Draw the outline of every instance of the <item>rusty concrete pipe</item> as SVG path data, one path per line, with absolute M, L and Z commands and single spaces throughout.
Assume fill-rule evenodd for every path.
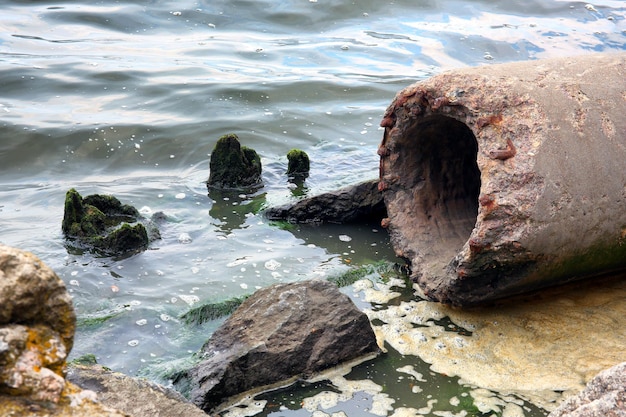
M 382 224 L 388 228 L 396 254 L 410 260 L 413 278 L 428 298 L 453 305 L 466 306 L 598 274 L 626 269 L 626 54 L 598 55 L 505 64 L 455 70 L 412 85 L 399 92 L 386 112 L 380 125 L 386 129 L 378 151 L 380 158 L 380 183 L 388 213 Z

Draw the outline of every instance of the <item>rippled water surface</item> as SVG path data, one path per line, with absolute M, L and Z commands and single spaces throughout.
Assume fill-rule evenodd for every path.
M 273 283 L 336 275 L 357 266 L 394 258 L 385 231 L 374 225 L 331 227 L 302 227 L 286 230 L 268 222 L 257 208 L 296 200 L 302 194 L 312 195 L 377 176 L 381 116 L 397 90 L 441 71 L 466 66 L 626 49 L 626 7 L 622 1 L 595 3 L 568 1 L 459 1 L 446 0 L 352 1 L 347 0 L 111 1 L 67 2 L 9 0 L 3 3 L 0 37 L 0 242 L 34 252 L 60 275 L 73 295 L 80 322 L 72 357 L 93 352 L 105 366 L 133 375 L 141 374 L 156 379 L 191 356 L 222 321 L 216 320 L 197 328 L 184 325 L 179 316 L 199 303 L 223 301 Z M 61 229 L 65 192 L 74 187 L 82 194 L 112 194 L 148 216 L 159 210 L 168 219 L 161 227 L 162 238 L 142 254 L 119 260 L 67 252 Z M 254 148 L 262 157 L 264 188 L 254 196 L 230 198 L 206 191 L 210 154 L 218 136 L 235 132 L 244 145 Z M 387 393 L 394 402 L 381 415 L 391 415 L 395 407 L 415 407 L 426 415 L 443 410 L 459 412 L 460 408 L 427 407 L 440 389 L 442 376 L 432 373 L 422 405 L 411 390 L 394 390 L 391 383 Z M 303 190 L 290 189 L 285 173 L 287 152 L 294 147 L 305 150 L 312 159 L 312 172 Z M 360 404 L 372 402 L 365 388 L 330 410 L 358 416 Z M 265 415 L 312 415 L 279 395 L 283 405 Z M 359 372 L 382 384 L 381 375 L 396 366 L 378 362 Z M 467 390 L 451 379 L 444 380 L 455 387 L 451 396 L 461 400 Z M 527 404 L 521 415 L 544 415 L 542 410 Z M 417 367 L 418 357 L 396 359 L 411 362 Z

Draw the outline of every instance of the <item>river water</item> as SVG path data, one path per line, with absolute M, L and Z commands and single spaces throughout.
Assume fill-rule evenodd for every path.
M 214 320 L 199 326 L 187 326 L 180 318 L 190 307 L 248 294 L 271 283 L 334 276 L 374 261 L 396 261 L 385 232 L 376 225 L 282 228 L 267 221 L 256 209 L 292 201 L 377 176 L 381 116 L 397 90 L 439 72 L 459 67 L 626 49 L 626 5 L 621 0 L 590 3 L 572 1 L 336 0 L 256 0 L 172 1 L 156 0 L 68 2 L 6 0 L 0 22 L 0 242 L 34 252 L 60 275 L 73 295 L 80 322 L 71 358 L 93 352 L 101 364 L 131 375 L 141 375 L 166 383 L 162 376 L 192 356 L 223 319 Z M 364 385 L 327 408 L 304 401 L 310 390 L 273 394 L 261 415 L 283 416 L 336 415 L 472 415 L 545 415 L 546 405 L 529 397 L 490 393 L 496 404 L 463 412 L 463 398 L 483 388 L 434 371 L 416 355 L 391 350 L 386 357 L 355 370 Z M 162 211 L 168 220 L 161 225 L 161 238 L 144 253 L 118 260 L 68 251 L 61 230 L 64 196 L 71 187 L 83 194 L 111 194 L 136 207 L 146 216 Z M 253 148 L 262 156 L 264 188 L 253 197 L 226 198 L 206 191 L 210 154 L 218 137 L 235 132 L 243 144 Z M 313 163 L 304 189 L 292 189 L 285 174 L 287 152 L 294 147 L 307 151 Z M 344 288 L 362 308 L 372 308 L 354 288 Z M 408 380 L 423 381 L 418 388 L 404 388 Z M 375 273 L 369 280 L 381 284 Z

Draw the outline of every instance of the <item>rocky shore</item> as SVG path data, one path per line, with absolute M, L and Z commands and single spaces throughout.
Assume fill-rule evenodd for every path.
M 72 303 L 63 283 L 56 274 L 32 254 L 0 244 L 0 304 L 4 307 L 0 313 L 0 416 L 83 416 L 106 417 L 131 416 L 201 416 L 217 406 L 248 392 L 287 383 L 294 378 L 306 378 L 325 369 L 354 359 L 370 357 L 380 352 L 368 318 L 329 282 L 317 281 L 282 285 L 267 288 L 250 297 L 210 339 L 202 350 L 202 359 L 196 367 L 179 375 L 179 388 L 192 394 L 193 404 L 180 394 L 157 384 L 116 373 L 98 365 L 67 364 L 66 359 L 72 347 L 76 321 Z M 583 392 L 566 400 L 549 417 L 626 416 L 626 363 L 621 363 L 593 378 Z M 374 315 L 371 320 L 385 318 Z

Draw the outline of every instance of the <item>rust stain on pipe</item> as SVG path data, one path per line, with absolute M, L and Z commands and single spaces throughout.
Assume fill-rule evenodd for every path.
M 429 299 L 455 305 L 471 305 L 543 287 L 626 268 L 626 117 L 626 54 L 596 54 L 584 56 L 455 70 L 409 86 L 398 93 L 380 121 L 385 130 L 378 152 L 380 156 L 380 183 L 388 213 L 385 223 L 396 253 L 410 261 L 414 279 Z

